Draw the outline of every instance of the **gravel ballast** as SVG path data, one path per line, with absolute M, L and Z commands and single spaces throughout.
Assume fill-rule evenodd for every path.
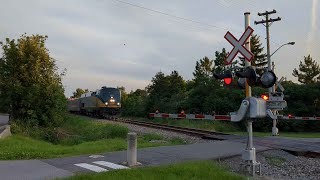
M 261 163 L 262 167 L 262 175 L 260 178 L 258 175 L 257 179 L 282 179 L 287 180 L 291 179 L 308 180 L 320 180 L 320 159 L 316 158 L 309 158 L 301 156 L 296 156 L 284 151 L 280 150 L 269 150 L 263 152 L 257 153 L 256 157 L 257 161 Z M 233 172 L 239 172 L 240 168 L 239 164 L 243 161 L 239 155 L 235 157 L 223 160 L 222 163 L 230 167 Z

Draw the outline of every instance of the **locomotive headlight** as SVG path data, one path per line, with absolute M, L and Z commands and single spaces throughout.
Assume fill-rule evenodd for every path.
M 106 102 L 105 105 L 108 105 L 108 102 Z
M 120 106 L 120 103 L 118 101 L 117 105 Z
M 115 99 L 110 99 L 110 102 L 115 102 Z

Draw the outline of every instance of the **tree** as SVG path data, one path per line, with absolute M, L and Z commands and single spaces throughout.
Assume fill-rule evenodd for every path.
M 186 87 L 186 84 L 182 77 L 183 76 L 180 76 L 178 72 L 174 70 L 174 71 L 171 72 L 170 76 L 168 76 L 170 84 L 169 85 L 169 89 L 172 93 L 179 94 L 180 92 L 184 92 Z
M 213 60 L 211 60 L 207 57 L 205 55 L 205 57 L 196 62 L 195 70 L 193 73 L 194 78 L 193 79 L 193 83 L 189 83 L 194 86 L 189 90 L 188 94 L 189 94 L 187 102 L 188 107 L 188 111 L 195 112 L 199 112 L 197 113 L 203 112 L 204 108 L 204 103 L 203 103 L 208 96 L 208 95 L 210 91 L 211 82 L 212 78 Z
M 78 87 L 74 93 L 73 91 L 73 95 L 72 98 L 77 98 L 81 97 L 82 94 L 89 92 L 88 89 L 82 90 L 84 89 L 79 88 Z
M 148 111 L 151 112 L 158 110 L 164 112 L 177 112 L 177 111 L 183 103 L 185 98 L 184 94 L 186 88 L 186 84 L 182 77 L 179 75 L 177 71 L 173 71 L 170 75 L 165 75 L 161 72 L 158 72 L 152 79 L 151 84 L 147 87 L 148 99 L 147 103 Z
M 213 77 L 213 73 L 218 73 L 225 70 L 225 67 L 223 66 L 226 55 L 227 54 L 223 48 L 221 53 L 217 51 L 215 54 L 217 59 L 213 60 L 209 60 L 209 58 L 205 57 L 196 62 L 195 71 L 193 72 L 194 78 L 192 81 L 188 82 L 188 95 L 187 99 L 188 111 L 192 113 L 194 112 L 198 113 L 202 112 L 213 111 L 212 106 L 213 108 L 212 104 L 209 99 L 211 94 L 215 94 L 217 89 L 221 88 L 218 81 Z M 216 66 L 212 67 L 212 66 L 214 61 Z
M 297 68 L 294 69 L 292 74 L 294 77 L 298 77 L 298 81 L 303 84 L 312 84 L 316 82 L 318 80 L 320 83 L 320 75 L 319 77 L 320 72 L 320 68 L 318 64 L 312 58 L 309 53 L 308 57 L 304 57 L 304 62 L 303 64 L 300 60 L 299 70 L 295 69 Z
M 122 109 L 122 115 L 127 116 L 144 116 L 147 114 L 146 109 L 147 109 L 146 102 L 147 93 L 145 90 L 137 89 L 137 90 L 133 92 L 133 91 L 129 94 L 128 95 L 124 102 L 123 100 Z
M 61 125 L 64 119 L 64 113 L 66 109 L 66 99 L 64 95 L 64 89 L 61 80 L 62 77 L 65 73 L 65 71 L 59 74 L 55 61 L 49 54 L 49 50 L 45 47 L 45 43 L 47 36 L 36 35 L 28 36 L 24 33 L 17 41 L 7 38 L 5 42 L 1 42 L 3 54 L 0 60 L 0 100 L 1 98 L 0 109 L 11 114 L 10 115 L 11 121 L 16 121 L 25 124 L 37 125 L 47 127 Z
M 121 96 L 121 103 L 122 105 L 124 101 L 125 102 L 128 96 L 127 92 L 125 91 L 125 87 L 123 86 L 119 86 L 121 87 L 116 87 L 120 90 Z
M 211 60 L 207 57 L 205 57 L 196 62 L 195 71 L 193 72 L 194 80 L 195 80 L 197 84 L 197 82 L 202 82 L 206 83 L 206 80 L 208 80 L 212 74 L 212 70 L 213 60 Z
M 251 61 L 251 65 L 257 67 L 263 67 L 268 63 L 267 58 L 267 56 L 264 52 L 263 54 L 264 47 L 262 47 L 262 43 L 260 43 L 260 36 L 254 35 L 252 35 L 250 39 L 250 44 L 251 52 L 253 53 L 254 57 Z M 239 57 L 240 61 L 240 65 L 243 66 L 245 65 L 244 61 L 246 60 L 242 57 Z
M 214 64 L 213 73 L 220 74 L 224 72 L 225 70 L 225 59 L 227 58 L 227 54 L 228 54 L 225 49 L 224 47 L 221 52 L 221 53 L 218 51 L 215 52 L 215 57 L 216 57 L 214 61 Z

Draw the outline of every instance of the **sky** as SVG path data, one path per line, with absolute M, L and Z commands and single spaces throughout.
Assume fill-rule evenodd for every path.
M 159 71 L 169 75 L 175 69 L 186 80 L 192 80 L 196 62 L 205 56 L 214 59 L 214 53 L 225 47 L 227 51 L 231 51 L 232 47 L 223 37 L 228 30 L 239 39 L 244 30 L 244 12 L 250 12 L 250 22 L 255 34 L 259 35 L 263 46 L 266 46 L 266 29 L 262 24 L 254 25 L 254 21 L 260 21 L 264 17 L 259 17 L 256 13 L 276 9 L 277 13 L 270 16 L 274 18 L 281 17 L 282 21 L 274 22 L 270 28 L 271 47 L 271 53 L 283 44 L 292 41 L 297 43 L 293 46 L 284 46 L 271 57 L 276 66 L 276 75 L 297 82 L 297 78 L 292 76 L 293 69 L 298 67 L 304 56 L 311 55 L 316 62 L 320 65 L 320 32 L 319 13 L 320 3 L 316 0 L 214 0 L 165 0 L 159 1 L 149 0 L 29 0 L 2 0 L 0 8 L 0 41 L 4 41 L 5 38 L 18 39 L 22 33 L 48 35 L 46 45 L 50 52 L 50 56 L 56 59 L 57 65 L 61 71 L 66 68 L 67 72 L 63 80 L 66 96 L 71 96 L 73 91 L 77 88 L 95 90 L 103 86 L 113 87 L 124 86 L 127 92 L 137 89 L 143 89 L 150 83 L 152 78 Z

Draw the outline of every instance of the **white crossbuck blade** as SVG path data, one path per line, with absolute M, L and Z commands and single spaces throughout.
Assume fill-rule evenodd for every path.
M 254 31 L 249 25 L 247 28 L 239 40 L 238 40 L 228 31 L 224 37 L 228 42 L 234 46 L 234 47 L 225 60 L 226 65 L 227 64 L 230 64 L 237 54 L 240 53 L 244 56 L 244 58 L 250 62 L 251 60 L 254 56 L 250 51 L 243 46 L 244 44 Z

